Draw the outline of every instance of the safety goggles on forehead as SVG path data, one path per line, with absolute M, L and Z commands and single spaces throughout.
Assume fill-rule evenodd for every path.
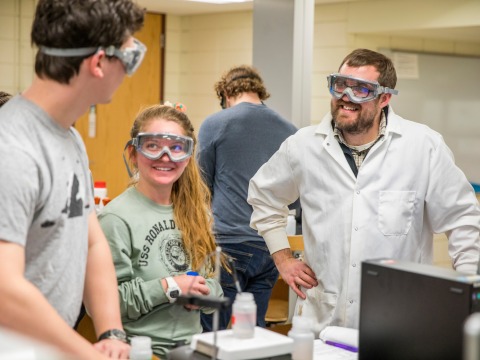
M 381 93 L 394 94 L 394 95 L 398 94 L 397 90 L 382 86 L 376 81 L 370 81 L 336 73 L 330 75 L 327 77 L 329 90 L 334 98 L 339 99 L 346 95 L 352 103 L 364 103 L 376 99 Z
M 93 47 L 75 48 L 63 49 L 40 46 L 40 51 L 47 55 L 59 57 L 79 57 L 92 55 L 100 50 L 104 50 L 106 55 L 116 57 L 121 61 L 125 68 L 127 75 L 132 75 L 138 68 L 142 62 L 147 49 L 145 45 L 138 40 L 134 38 L 132 47 L 121 49 L 111 45 L 107 47 Z
M 155 160 L 160 158 L 166 153 L 172 162 L 180 162 L 186 160 L 192 155 L 193 149 L 193 139 L 186 136 L 164 133 L 139 133 L 136 137 L 132 139 L 127 143 L 126 147 L 131 144 L 135 147 L 137 151 L 150 160 Z

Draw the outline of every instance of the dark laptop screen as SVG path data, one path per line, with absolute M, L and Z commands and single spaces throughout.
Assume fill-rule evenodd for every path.
M 382 259 L 363 262 L 362 267 L 359 342 L 359 360 L 416 360 L 445 360 L 462 359 L 463 325 L 465 320 L 471 312 L 480 311 L 480 276 L 476 275 L 470 276 L 451 270 L 428 265 L 400 262 L 390 259 Z

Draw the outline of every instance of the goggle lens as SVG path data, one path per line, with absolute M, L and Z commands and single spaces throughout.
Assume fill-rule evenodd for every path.
M 112 47 L 106 48 L 106 54 L 108 55 L 117 57 L 121 61 L 125 68 L 127 75 L 131 76 L 134 74 L 141 64 L 147 49 L 145 45 L 138 40 L 134 39 L 134 45 L 135 46 L 123 49 L 119 49 Z
M 343 93 L 347 88 L 350 88 L 355 96 L 361 98 L 367 98 L 372 95 L 375 91 L 372 87 L 372 85 L 356 81 L 347 81 L 341 78 L 336 78 L 332 85 L 333 91 L 339 94 Z
M 350 101 L 357 103 L 364 103 L 373 100 L 383 93 L 398 94 L 398 91 L 387 87 L 380 86 L 378 82 L 369 81 L 339 74 L 332 74 L 327 77 L 329 90 L 333 97 L 340 99 L 346 94 Z
M 176 162 L 184 161 L 192 155 L 193 149 L 193 139 L 189 137 L 172 134 L 156 133 L 140 133 L 137 137 L 133 139 L 132 143 L 140 153 L 150 160 L 155 160 L 160 158 L 165 154 L 167 154 L 171 161 Z

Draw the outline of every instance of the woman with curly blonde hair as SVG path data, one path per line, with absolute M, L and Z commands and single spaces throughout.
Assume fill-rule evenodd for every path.
M 195 148 L 196 140 L 193 127 L 181 104 L 152 105 L 139 113 L 134 122 L 126 148 L 133 174 L 131 186 L 106 206 L 99 215 L 100 222 L 111 247 L 117 276 L 124 328 L 129 336 L 145 335 L 152 338 L 152 347 L 156 355 L 163 356 L 179 342 L 189 342 L 194 334 L 202 331 L 199 311 L 210 313 L 213 309 L 174 305 L 179 294 L 188 293 L 220 297 L 224 295 L 219 284 L 213 277 L 213 262 L 210 256 L 215 250 L 210 207 L 210 192 L 202 180 L 195 158 Z

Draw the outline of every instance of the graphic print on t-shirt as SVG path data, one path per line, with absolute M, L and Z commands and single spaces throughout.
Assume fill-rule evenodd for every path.
M 67 214 L 68 218 L 78 217 L 83 215 L 83 199 L 81 195 L 82 193 L 80 190 L 80 183 L 75 173 L 74 173 L 72 179 L 68 185 L 69 189 L 70 197 L 66 201 L 66 205 L 62 212 Z
M 168 234 L 159 244 L 159 251 L 160 261 L 164 263 L 169 273 L 179 273 L 187 271 L 189 267 L 190 261 L 188 253 L 186 252 L 181 238 L 176 234 Z

